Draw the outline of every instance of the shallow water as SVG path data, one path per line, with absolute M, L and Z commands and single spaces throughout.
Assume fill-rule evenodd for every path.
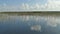
M 0 19 L 0 34 L 60 34 L 60 22 L 59 21 L 60 19 L 57 15 L 57 17 L 50 16 L 52 17 L 42 16 L 32 16 L 26 15 L 28 16 L 24 15 L 21 15 L 23 16 L 1 16 Z M 33 28 L 34 29 L 31 28 L 32 26 Z M 37 27 L 37 25 L 38 25 L 38 26 Z

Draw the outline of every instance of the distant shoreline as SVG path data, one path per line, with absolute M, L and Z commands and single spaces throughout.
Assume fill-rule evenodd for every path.
M 12 15 L 53 15 L 60 16 L 60 12 L 0 12 L 0 14 Z

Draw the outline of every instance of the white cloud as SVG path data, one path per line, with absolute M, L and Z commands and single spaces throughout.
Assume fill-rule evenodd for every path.
M 27 4 L 25 4 L 26 9 L 29 9 L 29 5 Z
M 60 17 L 59 19 L 56 15 L 56 18 L 55 16 L 54 16 L 47 17 L 47 18 L 46 22 L 47 20 L 47 25 L 54 27 L 56 27 L 58 23 L 59 25 L 60 23 Z
M 36 22 L 40 22 L 41 20 L 45 20 L 47 19 L 43 16 L 37 16 L 33 17 Z
M 22 3 L 22 6 L 20 6 L 21 9 L 26 10 L 34 10 L 32 11 L 36 10 L 39 11 L 40 10 L 44 10 L 42 8 L 46 9 L 44 8 L 47 8 L 45 6 L 38 3 L 37 3 L 33 5 L 27 4 L 29 3 Z
M 33 16 L 31 19 L 31 17 L 27 15 L 23 15 L 21 18 L 23 18 L 21 20 L 26 22 L 33 18 Z
M 43 5 L 42 5 L 38 3 L 37 3 L 34 5 L 24 4 L 25 9 L 29 10 L 27 9 L 32 10 L 38 10 L 36 11 L 43 10 L 41 11 L 45 10 L 49 10 L 47 11 L 52 10 L 59 10 L 60 8 L 60 1 L 52 0 L 47 0 L 48 2 Z
M 57 25 L 57 23 L 50 21 L 46 24 L 52 27 L 56 27 Z
M 48 0 L 48 1 L 47 5 L 48 3 L 47 7 L 48 5 L 48 10 L 59 10 L 60 8 L 60 0 Z
M 30 16 L 26 16 L 26 19 L 24 20 L 29 21 L 30 20 Z
M 2 6 L 2 10 L 0 7 L 0 10 L 5 11 L 28 11 L 26 10 L 33 11 L 42 11 L 47 10 L 45 11 L 54 10 L 60 10 L 60 0 L 47 0 L 47 3 L 43 4 L 37 3 L 33 5 L 31 5 L 28 3 L 22 3 L 19 7 L 17 6 L 7 6 L 7 4 L 5 3 L 3 3 L 4 9 Z M 27 0 L 30 1 L 32 0 Z M 38 1 L 39 1 L 40 0 L 38 0 Z M 18 8 L 19 8 L 19 9 L 18 10 Z
M 35 26 L 31 26 L 31 30 L 34 31 L 38 31 L 39 32 L 40 31 L 41 33 L 41 26 L 39 25 L 33 25 Z
M 55 18 L 51 16 L 46 16 L 45 20 L 47 21 L 47 25 L 54 27 L 58 26 L 56 24 L 58 23 L 55 22 Z
M 20 5 L 20 7 L 21 9 L 25 9 L 25 4 L 23 2 L 21 7 Z
M 30 7 L 29 4 L 25 3 L 21 3 L 23 4 L 19 7 L 24 10 L 29 10 Z
M 47 15 L 43 16 L 37 16 L 33 17 L 35 21 L 41 23 L 38 21 L 45 20 L 46 21 L 48 26 L 55 27 L 59 24 L 60 24 L 60 17 L 56 16 L 50 16 L 52 15 L 46 16 Z
M 37 22 L 41 20 L 39 19 L 41 18 L 37 17 L 35 19 Z
M 29 10 L 27 9 L 32 10 L 38 10 L 36 11 L 43 10 L 41 11 L 48 10 L 46 11 L 53 10 L 60 10 L 60 0 L 47 0 L 48 2 L 43 5 L 42 5 L 38 3 L 37 3 L 34 5 L 24 4 L 25 9 L 26 9 Z
M 47 15 L 43 16 L 35 16 L 30 19 L 34 19 L 33 20 L 40 23 L 41 20 L 45 20 L 47 22 L 47 26 L 56 27 L 59 23 L 60 25 L 60 17 L 56 16 L 50 16 L 52 15 L 46 16 Z
M 37 2 L 35 6 L 36 6 L 36 9 L 40 9 L 40 6 Z

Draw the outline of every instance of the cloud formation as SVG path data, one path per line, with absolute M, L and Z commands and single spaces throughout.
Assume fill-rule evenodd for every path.
M 38 3 L 38 2 L 34 4 L 25 3 L 21 3 L 20 6 L 9 6 L 5 3 L 4 2 L 2 7 L 0 6 L 1 7 L 0 10 L 3 11 L 51 11 L 51 10 L 55 11 L 55 10 L 59 11 L 60 9 L 60 0 L 47 0 L 47 2 L 43 4 Z M 28 0 L 30 1 L 32 0 Z M 40 0 L 36 0 L 38 1 Z
M 39 10 L 37 11 L 42 10 L 48 10 L 46 11 L 53 10 L 59 10 L 60 8 L 60 0 L 47 0 L 48 2 L 42 5 L 42 4 L 37 3 L 34 5 L 24 4 L 25 9 L 34 10 Z
M 41 26 L 39 25 L 33 25 L 35 26 L 31 26 L 31 30 L 34 31 L 38 31 L 39 32 L 40 31 L 41 33 Z
M 45 8 L 45 6 L 43 5 L 39 5 L 41 4 L 37 3 L 34 5 L 30 5 L 26 3 L 26 4 L 23 3 L 21 7 L 23 10 L 43 10 Z M 42 8 L 43 8 L 43 9 L 42 9 Z
M 59 12 L 60 6 L 60 0 L 48 0 L 47 6 L 47 10 L 58 10 Z
M 52 16 L 48 15 L 50 16 L 35 16 L 29 17 L 31 16 L 25 16 L 25 19 L 23 20 L 27 21 L 32 20 L 40 23 L 40 21 L 45 20 L 46 21 L 48 26 L 55 27 L 58 25 L 56 24 L 60 24 L 60 18 L 57 16 Z
M 50 16 L 47 20 L 47 25 L 54 27 L 56 27 L 58 22 L 56 22 L 56 18 L 51 16 L 51 18 Z
M 47 19 L 46 18 L 47 24 L 48 25 L 52 27 L 57 27 L 58 24 L 60 24 L 60 19 L 57 15 L 56 17 L 54 16 L 50 16 L 46 17 Z

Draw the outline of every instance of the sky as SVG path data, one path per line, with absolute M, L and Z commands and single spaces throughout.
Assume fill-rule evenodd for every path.
M 60 11 L 60 0 L 0 0 L 0 11 Z

